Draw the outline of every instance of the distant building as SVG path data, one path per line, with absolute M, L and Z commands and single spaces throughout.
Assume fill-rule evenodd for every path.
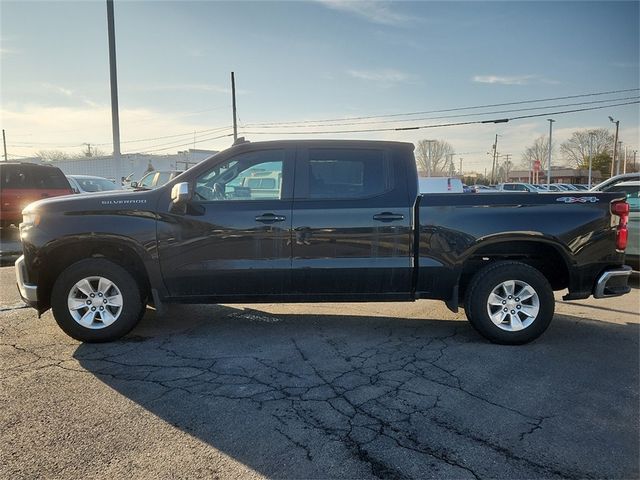
M 551 167 L 551 183 L 588 184 L 588 169 L 577 169 L 565 167 Z M 508 177 L 508 182 L 530 182 L 530 172 L 526 170 L 514 170 L 509 172 Z M 603 178 L 602 173 L 598 170 L 592 170 L 592 184 L 599 183 Z M 547 180 L 547 170 L 539 172 L 539 183 L 546 184 Z
M 122 154 L 122 175 L 133 181 L 138 181 L 151 168 L 155 170 L 185 170 L 214 155 L 219 152 L 211 150 L 191 149 L 185 151 L 181 151 L 176 154 L 161 155 L 143 154 Z M 47 162 L 60 168 L 65 174 L 88 175 L 94 175 L 114 179 L 115 172 L 113 156 L 99 156 L 64 159 Z

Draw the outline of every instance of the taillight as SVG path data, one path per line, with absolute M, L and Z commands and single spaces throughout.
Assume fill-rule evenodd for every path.
M 612 214 L 620 217 L 620 219 L 616 234 L 616 248 L 619 250 L 625 250 L 628 242 L 628 230 L 627 226 L 629 213 L 629 205 L 624 201 L 612 203 L 611 210 Z

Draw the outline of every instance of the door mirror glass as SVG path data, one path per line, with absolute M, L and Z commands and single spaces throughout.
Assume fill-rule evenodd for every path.
M 190 191 L 189 184 L 186 182 L 176 183 L 172 188 L 171 193 L 171 199 L 174 204 L 178 204 L 185 203 L 190 200 L 191 194 L 190 196 Z

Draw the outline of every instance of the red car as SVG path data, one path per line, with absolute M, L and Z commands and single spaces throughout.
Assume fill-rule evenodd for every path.
M 58 167 L 26 163 L 8 163 L 0 162 L 0 226 L 5 227 L 12 224 L 17 225 L 22 221 L 22 210 L 30 203 L 45 198 L 63 195 L 72 194 L 73 192 L 63 172 Z

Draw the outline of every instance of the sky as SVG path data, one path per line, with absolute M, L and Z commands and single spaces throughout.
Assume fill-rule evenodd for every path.
M 498 133 L 498 150 L 519 164 L 523 151 L 550 128 L 547 118 L 554 118 L 553 137 L 557 145 L 578 129 L 614 128 L 608 116 L 620 121 L 620 141 L 632 151 L 640 145 L 640 105 L 610 105 L 638 101 L 640 78 L 640 2 L 522 2 L 348 1 L 336 0 L 273 2 L 114 1 L 122 153 L 173 153 L 190 148 L 222 150 L 230 145 L 232 124 L 230 72 L 235 71 L 240 134 L 253 141 L 289 138 L 344 138 L 410 141 L 437 139 L 449 142 L 464 162 L 463 170 L 481 172 L 491 164 L 490 149 Z M 1 120 L 10 160 L 30 156 L 43 149 L 79 153 L 87 142 L 107 154 L 112 148 L 106 1 L 60 2 L 0 1 Z M 311 132 L 397 128 L 531 115 L 544 115 L 497 124 L 474 124 L 412 130 L 316 134 Z M 404 116 L 398 114 L 447 110 L 623 90 L 632 91 L 551 101 Z M 568 114 L 546 115 L 553 112 L 601 106 L 606 108 Z M 556 150 L 553 161 L 563 162 Z M 387 116 L 357 120 L 353 117 Z

